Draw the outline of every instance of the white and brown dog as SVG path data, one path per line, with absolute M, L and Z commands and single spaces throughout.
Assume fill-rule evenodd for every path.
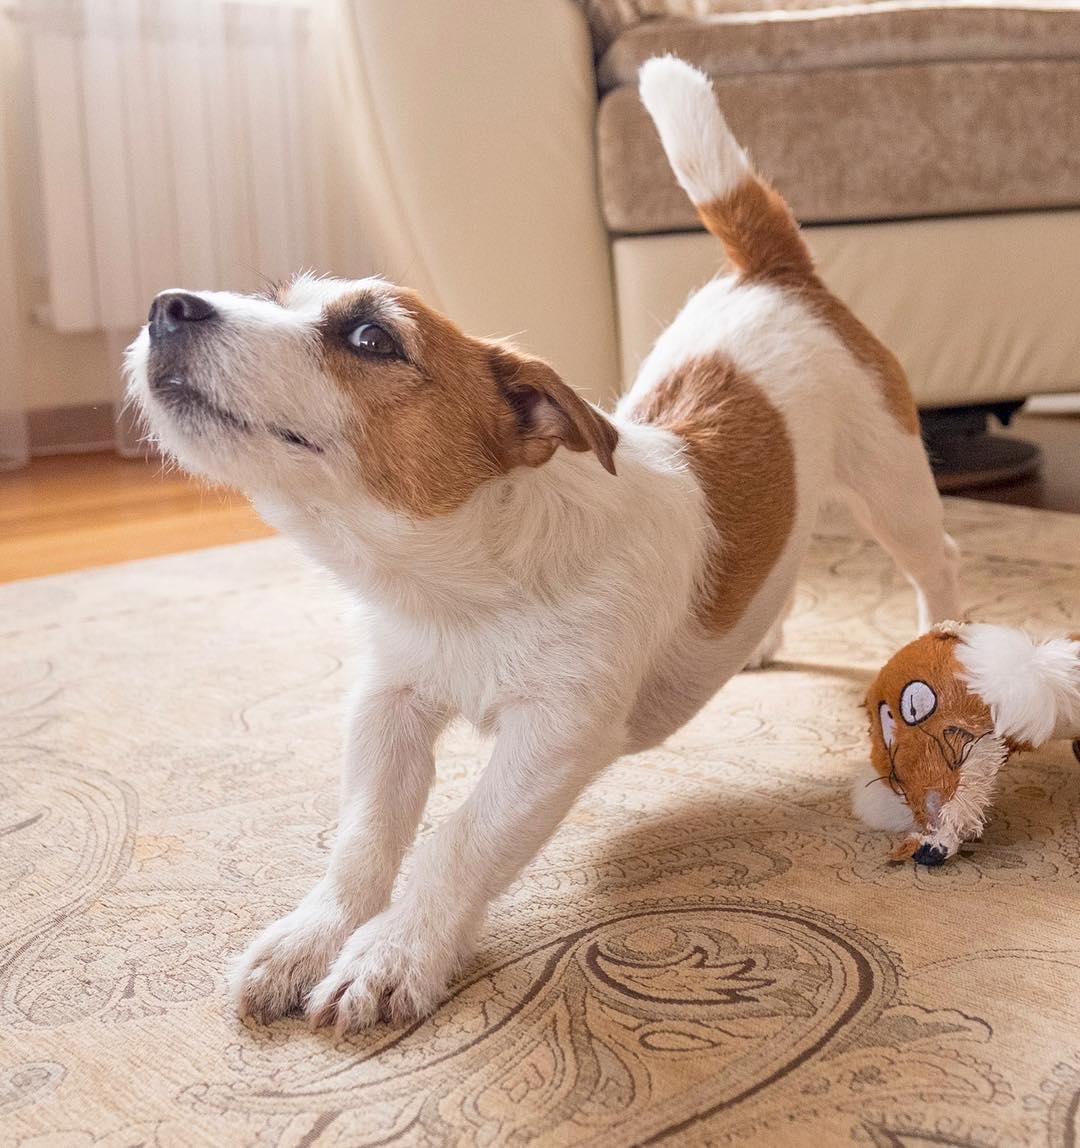
M 619 756 L 657 744 L 690 718 L 732 673 L 771 653 L 822 499 L 838 490 L 916 585 L 920 628 L 958 613 L 954 551 L 921 443 L 917 415 L 899 363 L 821 283 L 787 205 L 752 169 L 717 109 L 708 79 L 680 61 L 666 57 L 645 64 L 640 87 L 678 178 L 727 252 L 733 271 L 698 291 L 659 340 L 613 415 L 585 403 L 547 364 L 505 345 L 467 336 L 410 292 L 376 279 L 347 282 L 303 276 L 266 297 L 165 291 L 129 353 L 131 388 L 162 448 L 190 470 L 247 490 L 262 515 L 331 570 L 365 606 L 371 629 L 347 742 L 339 830 L 327 873 L 295 910 L 258 935 L 236 965 L 233 984 L 240 1012 L 268 1020 L 302 1006 L 313 1022 L 346 1031 L 431 1011 L 466 958 L 490 902 L 534 856 L 590 779 Z M 407 883 L 391 902 L 396 875 L 415 834 L 435 772 L 435 742 L 455 714 L 495 736 L 491 760 L 468 800 L 417 848 Z

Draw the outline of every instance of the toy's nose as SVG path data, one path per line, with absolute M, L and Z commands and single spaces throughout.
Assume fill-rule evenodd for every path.
M 151 340 L 156 340 L 176 333 L 187 328 L 192 324 L 212 319 L 217 316 L 217 312 L 211 304 L 193 293 L 181 291 L 165 291 L 156 296 L 151 306 L 148 317 Z
M 912 856 L 912 860 L 917 864 L 921 864 L 928 867 L 936 867 L 942 865 L 948 857 L 947 851 L 942 847 L 928 843 L 923 843 Z

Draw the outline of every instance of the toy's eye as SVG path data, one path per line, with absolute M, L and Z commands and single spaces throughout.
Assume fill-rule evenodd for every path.
M 927 683 L 916 679 L 905 686 L 900 699 L 901 716 L 907 725 L 917 725 L 933 714 L 937 707 L 938 701 L 937 695 Z
M 891 748 L 895 739 L 896 721 L 886 701 L 879 704 L 878 714 L 883 736 L 884 742 L 887 748 Z

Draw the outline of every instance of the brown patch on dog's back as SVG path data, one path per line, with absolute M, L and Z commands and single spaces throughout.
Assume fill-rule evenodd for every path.
M 796 505 L 794 455 L 783 417 L 758 386 L 721 355 L 693 359 L 654 386 L 633 409 L 634 419 L 662 427 L 685 441 L 689 464 L 705 495 L 708 514 L 719 538 L 710 546 L 703 586 L 696 608 L 697 617 L 711 634 L 721 635 L 737 623 L 779 559 L 795 522 Z

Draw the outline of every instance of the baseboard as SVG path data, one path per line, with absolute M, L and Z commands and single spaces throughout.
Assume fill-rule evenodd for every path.
M 27 412 L 29 447 L 32 456 L 40 456 L 116 449 L 116 421 L 115 404 L 107 402 L 49 408 L 32 409 Z

